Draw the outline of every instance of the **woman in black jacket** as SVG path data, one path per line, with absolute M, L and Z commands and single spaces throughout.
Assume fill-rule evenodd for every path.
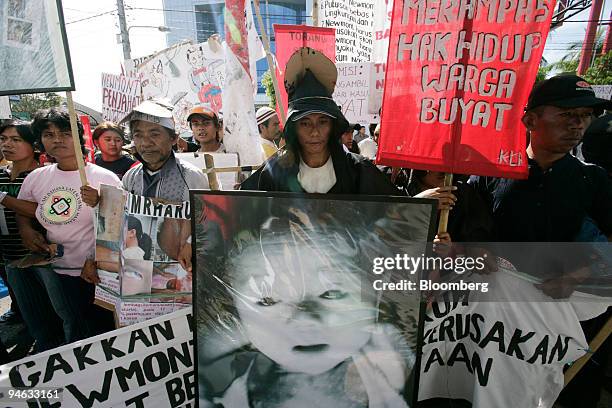
M 337 70 L 333 63 L 319 52 L 308 48 L 303 48 L 295 52 L 287 64 L 285 83 L 289 99 L 288 117 L 284 129 L 286 148 L 268 160 L 262 167 L 241 184 L 241 189 L 249 190 L 343 194 L 403 195 L 371 162 L 358 155 L 344 151 L 340 139 L 341 135 L 348 126 L 348 122 L 332 98 L 333 91 L 337 77 Z

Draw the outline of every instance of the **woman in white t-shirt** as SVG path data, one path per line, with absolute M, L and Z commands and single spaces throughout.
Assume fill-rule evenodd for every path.
M 55 163 L 32 171 L 25 179 L 17 199 L 35 202 L 37 206 L 35 218 L 45 231 L 35 227 L 33 219 L 17 214 L 17 221 L 24 245 L 31 251 L 47 253 L 51 259 L 57 255 L 50 249 L 52 244 L 63 247 L 63 255 L 48 265 L 20 269 L 7 267 L 8 278 L 13 288 L 25 322 L 36 343 L 36 351 L 42 351 L 91 336 L 96 329 L 90 320 L 89 316 L 93 301 L 95 288 L 93 284 L 82 279 L 81 272 L 85 265 L 92 260 L 95 249 L 94 214 L 90 205 L 95 205 L 92 198 L 101 184 L 119 187 L 121 183 L 115 174 L 95 164 L 87 163 L 84 169 L 88 185 L 83 187 L 79 173 L 77 158 L 73 143 L 69 116 L 67 112 L 53 109 L 37 112 L 32 123 L 32 130 L 39 148 L 55 159 Z M 79 154 L 85 154 L 82 125 L 77 122 L 77 126 L 82 150 Z

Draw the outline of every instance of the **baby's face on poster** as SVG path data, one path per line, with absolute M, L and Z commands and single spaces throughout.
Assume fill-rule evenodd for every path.
M 236 269 L 233 287 L 234 300 L 247 335 L 253 346 L 290 372 L 303 372 L 309 374 L 319 374 L 329 370 L 358 352 L 369 340 L 372 326 L 375 322 L 376 312 L 373 301 L 367 301 L 362 297 L 360 273 L 349 270 L 353 267 L 349 261 L 330 256 L 329 248 L 313 249 L 310 245 L 294 243 L 290 245 L 281 244 L 269 245 L 263 250 L 267 259 L 267 264 L 262 255 L 262 247 L 252 246 L 242 253 Z

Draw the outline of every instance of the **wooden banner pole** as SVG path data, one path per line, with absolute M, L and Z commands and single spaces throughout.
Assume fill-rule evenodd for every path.
M 612 317 L 610 317 L 602 328 L 591 342 L 589 345 L 589 352 L 574 362 L 564 374 L 564 385 L 566 386 L 583 367 L 609 336 L 612 332 Z
M 75 151 L 78 167 L 80 177 L 82 186 L 88 185 L 85 170 L 85 165 L 82 150 L 78 133 L 77 120 L 76 110 L 75 109 L 71 91 L 67 91 L 66 93 L 68 109 L 69 113 L 73 145 Z
M 313 26 L 318 26 L 319 24 L 318 5 L 318 0 L 313 0 L 312 18 Z
M 271 51 L 270 44 L 265 28 L 262 17 L 260 11 L 260 0 L 254 0 L 255 10 L 261 34 L 268 64 L 272 79 L 277 102 L 278 107 L 280 115 L 280 121 L 282 125 L 286 122 L 286 114 L 281 100 L 280 99 L 280 92 L 278 82 L 276 76 L 276 65 L 273 57 Z
M 220 190 L 216 172 L 214 170 L 214 157 L 208 153 L 204 155 L 206 170 L 207 170 L 206 174 L 208 179 L 209 185 L 210 190 Z
M 438 227 L 438 234 L 447 232 L 448 220 L 450 209 L 444 209 L 440 211 L 440 217 Z M 452 186 L 453 178 L 453 173 L 445 173 L 444 186 Z

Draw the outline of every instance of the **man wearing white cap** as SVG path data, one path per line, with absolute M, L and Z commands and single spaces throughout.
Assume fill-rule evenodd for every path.
M 275 143 L 274 140 L 279 138 L 281 134 L 279 126 L 280 123 L 276 111 L 269 107 L 265 106 L 257 110 L 256 115 L 256 119 L 261 138 L 261 142 L 265 157 L 267 159 L 273 155 L 279 150 Z
M 133 194 L 163 199 L 174 202 L 189 201 L 189 189 L 204 189 L 209 187 L 208 182 L 203 172 L 194 165 L 176 158 L 173 151 L 173 146 L 177 143 L 178 137 L 175 130 L 171 107 L 149 99 L 139 105 L 123 120 L 128 121 L 136 151 L 135 156 L 140 160 L 141 164 L 131 168 L 124 176 L 122 180 L 124 189 Z M 191 227 L 189 222 L 184 220 L 166 220 L 165 225 L 169 226 L 173 222 L 178 222 L 179 233 L 176 242 L 172 242 L 173 248 L 163 248 L 167 254 L 173 254 L 187 271 L 191 271 Z
M 134 194 L 163 199 L 176 202 L 189 200 L 189 189 L 195 189 L 208 188 L 208 182 L 202 171 L 189 163 L 181 161 L 174 156 L 173 147 L 177 142 L 178 136 L 175 131 L 171 108 L 155 101 L 149 100 L 138 105 L 124 120 L 129 122 L 131 133 L 136 150 L 136 156 L 142 163 L 130 169 L 124 176 L 123 185 L 126 190 Z

